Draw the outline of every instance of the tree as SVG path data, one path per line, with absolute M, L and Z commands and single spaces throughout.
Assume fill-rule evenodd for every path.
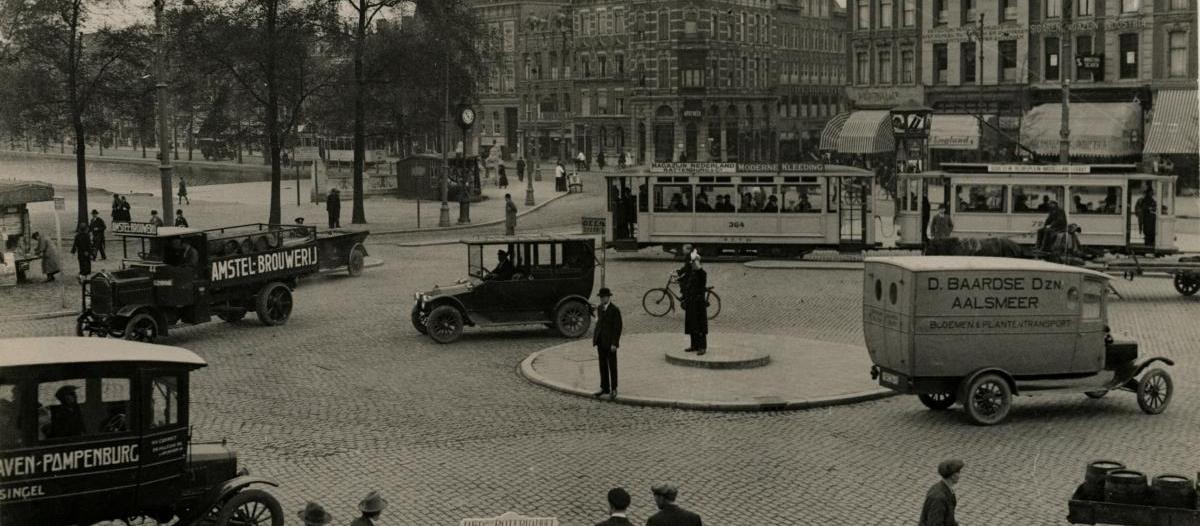
M 116 30 L 106 27 L 87 33 L 83 32 L 93 8 L 103 0 L 4 0 L 0 7 L 0 33 L 6 36 L 5 63 L 23 81 L 20 97 L 30 112 L 37 111 L 36 120 L 25 124 L 47 124 L 61 122 L 71 128 L 74 141 L 78 195 L 77 218 L 86 222 L 88 215 L 86 164 L 86 147 L 89 127 L 104 117 L 98 109 L 98 95 L 111 81 L 115 63 L 132 57 L 136 31 L 131 29 Z

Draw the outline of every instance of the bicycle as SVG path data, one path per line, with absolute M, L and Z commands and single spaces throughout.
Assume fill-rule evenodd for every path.
M 672 284 L 678 284 L 677 276 L 671 275 L 666 286 L 649 290 L 643 295 L 642 304 L 645 311 L 653 317 L 662 317 L 675 310 L 675 302 L 682 302 L 682 295 L 671 288 Z M 717 316 L 721 309 L 721 299 L 711 286 L 706 288 L 705 299 L 709 307 L 707 319 L 712 320 Z

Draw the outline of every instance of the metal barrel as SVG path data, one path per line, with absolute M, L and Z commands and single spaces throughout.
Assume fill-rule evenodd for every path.
M 1084 500 L 1101 501 L 1105 500 L 1105 479 L 1108 473 L 1117 470 L 1124 469 L 1125 465 L 1119 462 L 1111 460 L 1097 460 L 1088 463 L 1086 467 L 1084 483 L 1079 487 L 1079 494 Z
M 1104 490 L 1105 501 L 1114 503 L 1142 505 L 1146 504 L 1148 490 L 1147 479 L 1143 473 L 1137 471 L 1121 469 L 1109 472 L 1106 476 Z
M 1162 474 L 1154 478 L 1151 487 L 1154 505 L 1168 507 L 1194 509 L 1196 502 L 1196 490 L 1192 481 L 1187 476 L 1171 474 Z

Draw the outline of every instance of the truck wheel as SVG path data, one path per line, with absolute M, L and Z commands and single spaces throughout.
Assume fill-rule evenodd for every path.
M 963 402 L 964 408 L 969 418 L 978 425 L 993 425 L 1003 421 L 1011 408 L 1012 396 L 1011 388 L 1006 380 L 998 374 L 988 373 L 976 377 L 966 388 Z
M 1173 381 L 1166 371 L 1157 368 L 1145 373 L 1138 382 L 1137 397 L 1138 406 L 1146 413 L 1154 415 L 1162 413 L 1169 404 L 1173 393 Z
M 357 277 L 361 274 L 365 265 L 365 250 L 360 244 L 356 244 L 351 250 L 349 255 L 347 264 L 348 270 L 348 274 L 352 277 Z
M 414 305 L 411 312 L 411 320 L 412 324 L 417 331 L 422 334 L 427 334 L 428 330 L 421 318 L 419 306 L 415 304 Z
M 951 407 L 957 400 L 956 394 L 952 392 L 945 393 L 923 394 L 919 394 L 918 397 L 922 404 L 932 410 L 945 410 Z
M 76 326 L 76 337 L 106 337 L 106 330 L 99 324 L 91 313 L 85 313 L 77 317 Z
M 222 320 L 229 323 L 234 323 L 243 319 L 247 313 L 247 309 L 238 309 L 234 310 L 221 311 L 216 314 Z
M 284 526 L 285 522 L 282 509 L 278 501 L 270 494 L 264 491 L 256 489 L 246 489 L 237 493 L 222 505 L 216 521 L 217 526 L 251 525 L 256 526 Z
M 127 322 L 124 333 L 124 339 L 149 343 L 154 341 L 159 334 L 159 330 L 158 323 L 152 315 L 146 312 L 142 312 L 135 315 Z
M 589 307 L 581 301 L 568 301 L 559 306 L 555 313 L 555 327 L 562 336 L 570 338 L 578 338 L 584 335 L 590 326 L 591 315 Z
M 1174 279 L 1174 286 L 1178 293 L 1185 296 L 1191 296 L 1200 291 L 1200 274 L 1195 274 L 1184 272 L 1175 274 Z
M 290 289 L 282 283 L 272 281 L 263 287 L 256 298 L 256 313 L 260 322 L 267 326 L 275 326 L 285 324 L 292 310 L 293 301 Z
M 457 308 L 451 305 L 443 305 L 432 309 L 426 321 L 427 334 L 435 341 L 444 344 L 453 342 L 460 337 L 463 331 L 463 317 Z

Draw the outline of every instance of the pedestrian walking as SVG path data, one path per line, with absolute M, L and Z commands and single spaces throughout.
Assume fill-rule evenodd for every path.
M 525 159 L 524 161 L 523 157 L 517 160 L 516 166 L 518 178 L 519 182 L 523 182 L 525 174 L 526 166 Z
M 561 159 L 557 163 L 555 171 L 555 191 L 562 192 L 566 191 L 566 172 Z M 579 162 L 577 160 L 577 166 L 579 166 Z
M 618 487 L 610 489 L 607 495 L 607 499 L 609 506 L 609 517 L 603 521 L 596 524 L 596 526 L 634 526 L 634 523 L 629 520 L 627 516 L 627 510 L 631 502 L 631 498 L 627 491 L 622 488 Z
M 377 491 L 371 491 L 358 505 L 361 516 L 352 521 L 350 526 L 375 526 L 375 522 L 380 516 L 382 512 L 387 506 L 387 500 L 382 497 Z
M 176 215 L 174 222 L 174 227 L 181 227 L 186 228 L 190 226 L 186 218 L 184 217 L 182 209 L 177 209 L 175 213 Z
M 70 252 L 76 255 L 79 267 L 79 274 L 81 278 L 91 274 L 91 263 L 93 259 L 92 253 L 92 242 L 87 222 L 80 222 L 77 228 L 72 247 Z
M 324 526 L 332 523 L 332 515 L 327 512 L 320 504 L 311 501 L 306 504 L 305 508 L 298 513 L 298 517 L 302 522 L 303 526 Z
M 506 193 L 505 196 L 505 225 L 506 235 L 510 236 L 515 235 L 515 230 L 517 223 L 517 214 L 518 210 L 515 204 L 512 200 L 511 195 Z
M 41 265 L 42 273 L 47 276 L 46 282 L 50 282 L 55 281 L 55 275 L 61 271 L 61 264 L 58 256 L 56 247 L 51 243 L 40 235 L 40 232 L 33 232 L 32 239 L 36 241 L 35 254 L 41 258 Z
M 188 198 L 187 185 L 185 180 L 181 175 L 179 182 L 179 187 L 177 192 L 178 200 L 178 204 L 182 204 L 185 200 L 189 206 L 190 204 L 190 199 Z
M 675 503 L 679 489 L 675 485 L 665 484 L 652 487 L 652 491 L 658 511 L 647 520 L 646 526 L 702 526 L 702 521 L 699 515 L 695 513 L 682 508 Z
M 583 151 L 579 151 L 575 159 L 576 163 L 576 171 L 583 171 L 586 166 L 586 162 L 587 162 L 585 153 Z
M 158 210 L 151 210 L 151 216 L 149 222 L 153 224 L 157 227 L 164 227 L 164 222 L 158 214 Z
M 498 166 L 498 187 L 505 190 L 508 186 L 508 182 L 506 174 L 506 166 L 501 162 Z
M 955 516 L 957 502 L 955 489 L 960 477 L 960 473 L 964 466 L 963 460 L 952 459 L 941 462 L 937 469 L 941 479 L 928 490 L 922 509 L 918 526 L 958 526 Z
M 683 297 L 682 306 L 685 311 L 685 332 L 690 336 L 690 347 L 685 351 L 694 352 L 698 355 L 704 355 L 707 351 L 707 337 L 708 327 L 706 294 L 707 290 L 707 275 L 698 257 L 691 260 L 691 269 L 687 276 L 686 285 L 683 291 Z
M 939 207 L 938 213 L 930 220 L 930 236 L 934 241 L 939 240 L 951 238 L 953 232 L 954 226 L 953 220 L 949 217 L 946 203 L 942 203 Z
M 327 196 L 326 202 L 326 206 L 328 217 L 328 229 L 340 228 L 340 210 L 341 204 L 340 193 L 337 188 L 332 188 Z
M 91 213 L 92 218 L 88 226 L 91 239 L 92 249 L 91 257 L 94 262 L 99 254 L 100 260 L 106 260 L 105 234 L 107 226 L 100 216 L 98 210 L 93 209 Z
M 110 220 L 113 222 L 119 222 L 121 217 L 122 211 L 122 204 L 121 199 L 119 194 L 113 194 L 113 200 L 111 206 Z
M 125 222 L 130 222 L 132 219 L 131 206 L 126 197 L 121 195 L 121 204 L 120 208 L 121 212 L 121 220 Z
M 606 165 L 606 157 L 603 151 L 599 151 L 596 156 L 596 163 L 599 170 L 603 170 Z
M 617 354 L 623 327 L 621 312 L 616 306 L 611 303 L 612 293 L 608 287 L 602 287 L 598 293 L 600 304 L 597 310 L 597 322 L 593 334 L 593 345 L 597 348 L 600 376 L 600 391 L 594 394 L 598 398 L 607 394 L 611 400 L 616 398 L 618 381 L 618 363 Z

